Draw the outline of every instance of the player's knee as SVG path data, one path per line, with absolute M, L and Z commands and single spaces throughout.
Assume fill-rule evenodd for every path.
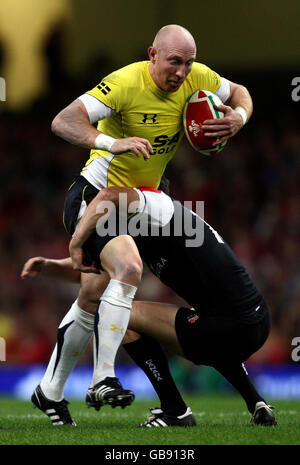
M 127 330 L 122 341 L 122 344 L 127 344 L 133 342 L 134 342 L 139 339 L 140 339 L 141 335 L 134 331 L 129 329 L 127 329 Z
M 138 285 L 140 282 L 142 277 L 143 265 L 141 260 L 139 257 L 135 257 L 135 259 L 129 261 L 125 259 L 120 262 L 115 274 L 115 278 L 123 282 L 129 283 L 133 285 Z
M 143 264 L 137 248 L 132 237 L 126 235 L 122 235 L 112 239 L 103 249 L 100 255 L 100 259 L 103 269 L 108 273 L 110 278 L 118 280 L 135 286 L 139 285 L 142 276 Z

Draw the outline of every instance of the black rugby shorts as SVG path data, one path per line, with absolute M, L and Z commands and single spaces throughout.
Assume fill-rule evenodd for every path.
M 65 200 L 63 217 L 64 227 L 71 237 L 74 234 L 78 220 L 78 216 L 83 200 L 88 205 L 98 193 L 99 191 L 82 176 L 78 176 L 68 190 Z M 110 235 L 100 236 L 95 231 L 88 239 L 83 246 L 84 254 L 84 264 L 89 265 L 94 261 L 97 267 L 102 269 L 99 257 L 100 253 L 104 247 L 114 236 Z
M 238 315 L 225 317 L 225 316 L 210 315 L 206 312 L 196 312 L 184 307 L 179 308 L 175 321 L 175 327 L 178 339 L 186 358 L 196 364 L 213 366 L 217 363 L 225 363 L 235 362 L 242 363 L 246 360 L 254 353 L 262 347 L 269 334 L 271 326 L 270 313 L 266 303 L 262 300 L 259 309 L 255 315 L 252 322 L 248 320 L 239 319 Z

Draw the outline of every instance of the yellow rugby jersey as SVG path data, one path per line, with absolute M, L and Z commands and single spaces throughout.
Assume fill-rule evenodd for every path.
M 101 132 L 117 139 L 137 136 L 148 139 L 152 146 L 154 151 L 148 160 L 144 160 L 141 154 L 140 159 L 132 152 L 116 155 L 104 150 L 91 150 L 89 158 L 81 173 L 97 188 L 113 186 L 138 187 L 146 187 L 157 188 L 167 165 L 174 155 L 181 141 L 184 131 L 182 119 L 183 109 L 188 97 L 198 89 L 205 89 L 214 92 L 220 87 L 221 79 L 219 75 L 203 64 L 194 63 L 191 71 L 184 82 L 176 92 L 170 92 L 164 91 L 157 87 L 152 78 L 149 71 L 149 60 L 131 64 L 114 72 L 106 77 L 94 88 L 86 93 L 91 95 L 115 111 L 113 115 L 98 122 L 97 129 Z

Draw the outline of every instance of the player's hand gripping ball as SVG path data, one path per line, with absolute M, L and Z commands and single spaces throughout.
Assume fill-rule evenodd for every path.
M 223 112 L 216 110 L 214 106 L 217 105 L 221 105 L 222 103 L 218 96 L 207 90 L 199 90 L 190 96 L 185 105 L 183 116 L 184 127 L 186 136 L 193 148 L 197 151 L 208 156 L 214 153 L 219 152 L 225 147 L 227 141 L 213 146 L 213 143 L 219 139 L 205 137 L 202 129 L 202 125 L 205 120 L 223 118 L 224 116 Z

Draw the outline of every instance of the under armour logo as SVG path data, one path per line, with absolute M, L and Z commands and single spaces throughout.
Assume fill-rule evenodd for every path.
M 111 326 L 111 330 L 114 331 L 118 331 L 118 329 L 121 333 L 122 335 L 124 331 L 124 330 L 123 326 L 122 328 L 119 328 L 116 324 L 112 324 Z
M 142 121 L 143 124 L 149 123 L 150 124 L 158 124 L 156 120 L 157 116 L 157 114 L 144 114 L 144 117 Z

